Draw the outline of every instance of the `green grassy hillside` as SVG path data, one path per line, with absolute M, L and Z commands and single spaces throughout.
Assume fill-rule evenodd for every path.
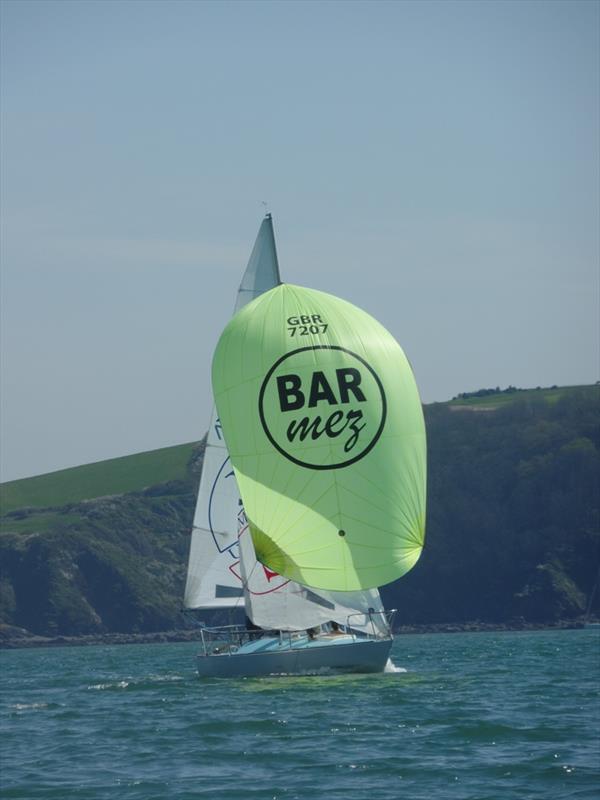
M 55 507 L 101 497 L 137 491 L 162 482 L 183 479 L 186 474 L 186 468 L 196 443 L 188 443 L 62 470 L 38 476 L 4 483 L 0 485 L 0 504 L 3 514 L 19 508 L 38 508 Z
M 562 387 L 554 386 L 549 388 L 521 389 L 510 387 L 503 390 L 483 389 L 473 392 L 462 393 L 447 403 L 452 407 L 471 407 L 498 408 L 523 399 L 544 401 L 550 404 L 554 404 L 564 396 L 577 390 L 596 391 L 600 401 L 600 383 L 594 386 L 574 386 Z

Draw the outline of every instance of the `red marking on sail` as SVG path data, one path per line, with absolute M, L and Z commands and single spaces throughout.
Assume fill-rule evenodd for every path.
M 262 566 L 266 577 L 268 582 L 270 582 L 273 578 L 278 577 L 279 577 L 279 574 L 271 570 L 263 564 Z

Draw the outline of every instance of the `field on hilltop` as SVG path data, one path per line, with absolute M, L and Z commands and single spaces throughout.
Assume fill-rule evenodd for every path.
M 447 403 L 453 407 L 479 407 L 491 409 L 495 409 L 519 400 L 541 401 L 552 404 L 557 402 L 562 397 L 576 391 L 596 391 L 600 400 L 600 382 L 592 386 L 583 385 L 564 387 L 555 386 L 547 388 L 538 387 L 531 389 L 522 389 L 512 386 L 502 390 L 498 387 L 461 393 L 456 397 Z
M 0 505 L 3 513 L 22 508 L 55 507 L 84 500 L 142 490 L 149 486 L 166 481 L 185 478 L 187 465 L 196 444 L 188 443 L 71 468 L 0 484 Z

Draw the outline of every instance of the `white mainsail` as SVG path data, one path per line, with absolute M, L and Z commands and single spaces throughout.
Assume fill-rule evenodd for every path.
M 207 440 L 192 533 L 184 598 L 184 607 L 191 609 L 234 607 L 240 605 L 243 595 L 241 580 L 230 568 L 239 561 L 238 532 L 239 493 L 216 412 L 213 406 Z M 280 283 L 279 269 L 271 218 L 268 214 L 261 224 L 253 250 L 239 288 L 234 313 L 256 297 Z
M 194 519 L 184 599 L 184 607 L 191 609 L 213 609 L 244 606 L 247 615 L 255 625 L 265 629 L 288 630 L 301 630 L 332 621 L 371 633 L 387 634 L 382 603 L 377 589 L 357 592 L 336 592 L 314 591 L 274 573 L 257 561 L 234 474 L 217 415 L 213 407 Z M 256 297 L 281 283 L 271 217 L 267 215 L 261 226 L 238 292 L 235 313 Z

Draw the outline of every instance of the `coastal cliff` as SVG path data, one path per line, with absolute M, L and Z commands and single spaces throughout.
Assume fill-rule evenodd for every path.
M 559 391 L 553 395 L 542 391 L 506 393 L 463 396 L 454 402 L 425 406 L 429 467 L 426 549 L 416 567 L 405 578 L 381 589 L 386 606 L 398 608 L 397 625 L 409 626 L 511 625 L 570 624 L 600 613 L 600 590 L 594 594 L 600 558 L 600 390 L 598 386 Z M 168 467 L 172 479 L 165 480 L 165 451 L 161 451 L 159 481 L 152 483 L 152 454 L 146 454 L 144 478 L 150 484 L 130 491 L 114 492 L 115 468 L 96 467 L 97 481 L 80 490 L 76 500 L 52 505 L 47 497 L 69 498 L 69 489 L 58 485 L 46 497 L 39 477 L 31 505 L 17 505 L 28 498 L 26 480 L 3 485 L 3 508 L 0 558 L 0 638 L 12 641 L 28 636 L 55 637 L 149 634 L 185 627 L 180 611 L 192 518 L 203 453 L 203 442 L 178 447 L 179 466 Z M 68 470 L 70 491 L 78 494 L 77 470 Z M 99 496 L 112 475 L 112 494 Z

